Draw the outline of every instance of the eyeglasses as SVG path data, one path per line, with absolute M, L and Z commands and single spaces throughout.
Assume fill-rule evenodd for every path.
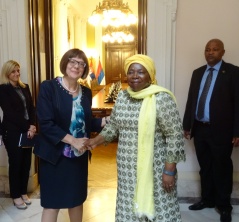
M 147 73 L 145 71 L 139 70 L 140 71 L 134 70 L 129 70 L 127 73 L 128 76 L 134 76 L 132 75 L 137 74 L 139 76 L 143 76 Z
M 85 68 L 86 64 L 87 63 L 81 62 L 79 62 L 74 59 L 70 58 L 69 59 L 69 64 L 73 67 L 77 66 L 76 65 L 80 68 Z

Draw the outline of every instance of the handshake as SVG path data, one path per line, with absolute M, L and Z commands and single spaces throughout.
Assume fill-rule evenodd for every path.
M 101 144 L 105 141 L 103 137 L 100 135 L 98 135 L 94 138 L 90 139 L 85 137 L 83 138 L 74 138 L 73 136 L 72 142 L 70 144 L 80 152 L 78 153 L 83 153 L 87 150 L 93 150 L 96 146 Z
M 77 148 L 75 145 L 74 147 L 80 152 L 78 153 L 83 153 L 87 150 L 92 150 L 97 146 L 93 144 L 95 143 L 94 142 L 93 139 L 85 138 L 79 138 L 80 141 L 79 142 Z

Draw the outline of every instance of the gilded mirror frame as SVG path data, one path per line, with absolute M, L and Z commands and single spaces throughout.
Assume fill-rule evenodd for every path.
M 147 0 L 138 0 L 138 53 L 141 54 L 147 54 Z

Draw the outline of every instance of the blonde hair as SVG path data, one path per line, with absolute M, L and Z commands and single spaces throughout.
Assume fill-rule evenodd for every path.
M 2 67 L 0 79 L 0 83 L 3 84 L 8 84 L 10 83 L 9 78 L 9 76 L 12 72 L 16 66 L 20 68 L 20 64 L 17 62 L 13 60 L 8 60 L 10 61 L 5 62 Z M 18 83 L 21 87 L 25 88 L 26 86 L 20 79 L 20 77 Z

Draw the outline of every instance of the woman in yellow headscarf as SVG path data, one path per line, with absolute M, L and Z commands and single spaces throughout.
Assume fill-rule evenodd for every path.
M 177 175 L 176 164 L 180 161 L 185 161 L 184 144 L 181 121 L 176 104 L 174 95 L 168 90 L 157 85 L 155 68 L 153 60 L 149 57 L 145 55 L 138 54 L 126 59 L 124 68 L 127 75 L 127 81 L 129 86 L 126 90 L 120 91 L 110 117 L 110 121 L 98 136 L 84 143 L 88 149 L 93 149 L 98 145 L 105 142 L 109 142 L 118 137 L 117 163 L 118 177 L 118 185 L 116 215 L 116 222 L 146 221 L 169 222 L 181 222 L 181 217 L 177 198 L 176 181 Z

